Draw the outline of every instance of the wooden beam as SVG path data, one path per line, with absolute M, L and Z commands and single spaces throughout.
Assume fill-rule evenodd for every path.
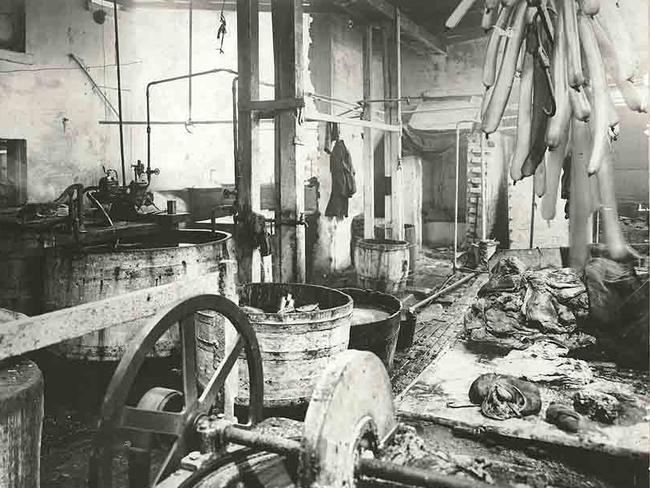
M 275 160 L 276 208 L 275 216 L 277 241 L 277 254 L 279 258 L 276 268 L 276 279 L 281 282 L 305 282 L 305 226 L 295 224 L 301 217 L 304 212 L 303 168 L 301 132 L 297 111 L 284 111 L 275 114 Z M 303 98 L 303 17 L 302 2 L 298 0 L 271 0 L 272 16 L 275 76 L 275 99 L 296 98 Z
M 399 26 L 401 31 L 401 35 L 412 39 L 422 44 L 433 51 L 438 54 L 446 54 L 446 45 L 441 39 L 405 15 L 399 15 Z M 385 0 L 356 0 L 355 4 L 362 6 L 387 20 L 394 21 L 396 17 L 396 9 L 392 4 Z
M 259 119 L 257 114 L 244 108 L 249 101 L 259 99 L 259 23 L 258 0 L 237 0 L 238 86 L 238 155 L 235 167 L 235 177 L 237 190 L 238 222 L 236 229 L 236 238 L 239 263 L 239 281 L 245 283 L 260 280 L 259 253 L 253 247 L 251 235 L 250 217 L 252 212 L 259 208 L 259 192 L 253 191 L 255 181 L 253 171 L 258 161 L 259 147 Z
M 263 119 L 274 118 L 277 112 L 285 110 L 294 110 L 305 107 L 305 103 L 304 98 L 285 98 L 287 99 L 273 100 L 250 100 L 241 108 L 246 110 L 258 112 L 258 118 Z
M 391 200 L 392 186 L 390 167 L 390 160 L 392 152 L 391 146 L 394 139 L 388 134 L 384 134 L 383 139 L 384 161 L 384 175 L 386 183 L 384 192 L 381 196 L 384 200 L 384 218 L 386 223 L 385 234 L 386 238 L 392 238 L 392 228 L 388 225 L 391 221 Z M 393 31 L 389 25 L 385 24 L 382 27 L 382 56 L 383 86 L 384 98 L 389 100 L 392 96 L 392 80 L 390 70 L 390 64 L 392 59 L 391 52 L 391 47 L 394 43 Z M 394 108 L 391 102 L 386 101 L 384 104 L 384 122 L 389 126 L 392 122 L 392 115 Z
M 402 131 L 391 134 L 391 158 L 390 156 L 392 189 L 391 200 L 391 220 L 394 238 L 401 240 L 405 238 L 403 201 L 405 189 L 403 183 L 402 158 Z M 402 121 L 400 100 L 402 95 L 401 84 L 401 15 L 399 9 L 395 8 L 395 13 L 391 27 L 394 43 L 389 46 L 389 58 L 390 62 L 388 68 L 391 82 L 390 89 L 390 98 L 397 100 L 393 105 L 390 115 L 392 124 L 401 127 Z
M 370 239 L 374 237 L 374 151 L 373 130 L 369 127 L 364 127 L 363 132 L 363 156 L 364 182 L 363 186 L 364 204 L 364 239 Z M 373 30 L 371 26 L 367 26 L 364 32 L 363 41 L 363 97 L 366 101 L 372 98 L 372 66 L 373 52 L 372 48 L 373 38 Z M 363 119 L 367 121 L 372 121 L 373 115 L 373 111 L 371 103 L 364 106 Z
M 220 272 L 215 272 L 202 276 L 123 294 L 103 300 L 91 302 L 32 317 L 25 318 L 0 324 L 0 360 L 34 351 L 54 344 L 118 325 L 126 325 L 136 330 L 154 318 L 160 311 L 177 302 L 199 294 L 209 293 L 220 294 Z M 222 278 L 222 282 L 230 281 Z

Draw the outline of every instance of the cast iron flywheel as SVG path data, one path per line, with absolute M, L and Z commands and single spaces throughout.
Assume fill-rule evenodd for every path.
M 113 375 L 103 402 L 97 434 L 94 439 L 89 468 L 89 487 L 94 488 L 112 488 L 113 473 L 112 468 L 118 431 L 124 431 L 136 438 L 144 433 L 171 435 L 175 440 L 153 481 L 153 486 L 178 468 L 181 458 L 186 455 L 196 429 L 195 423 L 200 416 L 208 415 L 231 370 L 236 366 L 240 352 L 245 351 L 250 385 L 248 423 L 241 427 L 250 427 L 262 420 L 263 398 L 263 375 L 261 355 L 255 333 L 246 316 L 235 303 L 221 296 L 205 294 L 190 298 L 168 308 L 141 329 L 132 340 Z M 184 406 L 180 412 L 170 412 L 159 409 L 141 408 L 148 403 L 143 401 L 136 407 L 126 406 L 127 397 L 146 356 L 153 348 L 160 336 L 178 323 L 180 327 L 182 358 Z M 208 310 L 221 314 L 233 325 L 238 334 L 234 347 L 224 358 L 203 391 L 199 391 L 194 313 Z

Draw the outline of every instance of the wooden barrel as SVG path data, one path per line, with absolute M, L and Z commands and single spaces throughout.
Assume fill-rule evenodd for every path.
M 409 280 L 413 280 L 416 268 L 417 259 L 419 248 L 417 241 L 416 230 L 414 224 L 404 224 L 404 239 L 409 245 L 409 271 L 408 276 Z M 386 239 L 386 231 L 385 224 L 379 224 L 375 226 L 375 238 L 382 239 Z
M 4 488 L 38 488 L 40 484 L 40 451 L 44 404 L 43 381 L 42 373 L 34 362 L 24 359 L 9 359 L 0 362 L 0 486 Z M 0 323 L 17 319 L 25 316 L 6 310 L 0 309 Z
M 0 229 L 0 306 L 29 315 L 36 315 L 41 313 L 41 298 L 42 276 L 41 271 L 43 256 L 43 249 L 38 237 L 35 233 L 27 232 L 17 232 L 7 229 Z
M 111 297 L 140 289 L 161 285 L 218 271 L 220 261 L 233 258 L 234 254 L 231 235 L 223 232 L 212 233 L 206 230 L 180 230 L 165 234 L 165 243 L 155 240 L 147 242 L 125 243 L 113 251 L 104 245 L 82 250 L 47 249 L 45 259 L 43 299 L 46 312 Z M 110 328 L 52 346 L 51 350 L 55 353 L 74 360 L 118 361 L 135 331 L 128 325 L 117 325 Z M 177 329 L 164 334 L 156 344 L 152 357 L 167 357 L 176 351 L 179 343 Z
M 340 290 L 351 296 L 354 303 L 354 309 L 352 313 L 350 335 L 349 349 L 364 350 L 371 351 L 379 357 L 389 371 L 392 367 L 400 328 L 401 312 L 401 301 L 391 295 L 374 291 L 351 288 L 344 288 Z
M 262 309 L 263 313 L 248 313 L 249 319 L 256 332 L 262 353 L 265 384 L 264 403 L 265 407 L 289 407 L 305 405 L 309 400 L 314 386 L 320 375 L 332 358 L 348 348 L 351 315 L 353 307 L 352 299 L 340 291 L 315 285 L 268 283 L 245 284 L 240 295 L 240 304 Z M 318 304 L 318 310 L 277 314 L 282 297 L 291 294 L 297 307 Z M 239 362 L 240 383 L 237 403 L 243 405 L 248 402 L 247 367 L 242 357 Z
M 391 294 L 399 294 L 405 290 L 409 269 L 409 244 L 405 241 L 377 239 L 364 239 L 359 241 L 356 249 L 355 266 L 357 277 L 357 283 L 359 287 Z
M 226 319 L 222 315 L 212 311 L 202 311 L 195 314 L 196 335 L 197 343 L 197 356 L 198 378 L 199 383 L 203 386 L 207 385 L 213 373 L 218 366 L 224 355 L 225 333 L 224 335 Z

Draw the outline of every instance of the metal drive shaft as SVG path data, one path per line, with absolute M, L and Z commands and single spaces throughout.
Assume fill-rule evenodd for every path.
M 223 439 L 228 442 L 284 455 L 298 455 L 301 451 L 301 443 L 297 441 L 289 439 L 285 439 L 280 437 L 256 433 L 232 426 L 226 426 L 223 431 Z
M 443 475 L 421 469 L 404 466 L 374 459 L 359 459 L 357 466 L 357 473 L 368 477 L 395 482 L 411 486 L 417 486 L 429 488 L 494 488 L 494 485 L 488 485 L 482 482 Z

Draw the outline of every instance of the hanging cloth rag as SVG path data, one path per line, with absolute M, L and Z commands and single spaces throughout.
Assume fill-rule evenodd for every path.
M 332 217 L 343 218 L 348 216 L 348 201 L 356 192 L 355 170 L 352 163 L 350 154 L 343 140 L 340 139 L 336 141 L 330 155 L 330 170 L 332 177 L 332 188 L 330 198 L 325 211 L 325 216 Z

